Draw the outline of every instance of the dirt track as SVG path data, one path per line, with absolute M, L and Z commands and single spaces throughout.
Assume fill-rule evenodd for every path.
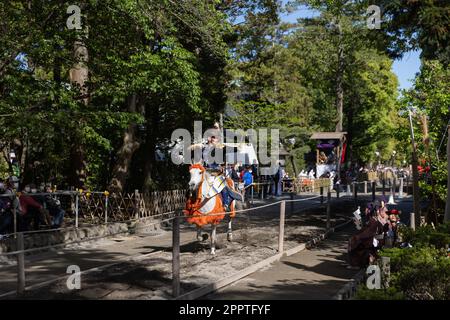
M 181 287 L 182 293 L 202 286 L 223 278 L 277 253 L 279 207 L 275 206 L 247 215 L 239 215 L 234 224 L 233 242 L 226 242 L 223 225 L 219 229 L 217 253 L 214 257 L 209 254 L 209 241 L 198 243 L 193 241 L 181 246 Z M 162 250 L 145 259 L 138 261 L 126 261 L 99 271 L 90 272 L 81 276 L 81 290 L 68 290 L 65 279 L 48 286 L 27 293 L 21 298 L 44 299 L 171 299 L 171 254 L 170 245 L 162 248 Z M 290 215 L 288 203 L 285 230 L 285 250 L 294 247 L 325 231 L 325 208 L 319 208 L 316 201 L 313 209 Z M 348 216 L 355 208 L 351 201 L 340 200 L 333 208 L 333 214 L 343 214 Z M 333 226 L 346 220 L 342 217 L 331 220 Z M 187 226 L 184 228 L 193 229 Z M 194 234 L 192 229 L 192 239 Z

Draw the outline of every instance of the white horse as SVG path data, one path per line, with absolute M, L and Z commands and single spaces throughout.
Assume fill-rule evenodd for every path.
M 190 167 L 189 195 L 184 212 L 187 217 L 187 222 L 197 225 L 197 240 L 202 241 L 203 239 L 201 233 L 203 227 L 208 224 L 212 225 L 210 237 L 211 243 L 211 254 L 215 255 L 216 233 L 217 226 L 225 217 L 225 209 L 222 202 L 220 191 L 224 186 L 220 184 L 227 183 L 229 187 L 233 188 L 233 183 L 230 179 L 224 180 L 212 175 L 206 171 L 204 167 L 199 164 L 195 164 Z M 230 205 L 230 210 L 228 223 L 227 240 L 232 242 L 232 219 L 235 215 L 234 204 L 234 199 Z

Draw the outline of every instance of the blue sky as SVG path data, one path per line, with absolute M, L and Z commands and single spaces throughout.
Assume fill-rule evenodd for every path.
M 399 81 L 399 89 L 407 89 L 412 87 L 415 74 L 419 72 L 420 68 L 420 51 L 413 51 L 405 54 L 401 60 L 395 60 L 392 67 L 393 71 L 397 76 Z M 281 15 L 282 22 L 296 22 L 298 18 L 313 17 L 319 15 L 319 11 L 311 10 L 304 6 L 301 6 L 292 13 L 285 13 Z

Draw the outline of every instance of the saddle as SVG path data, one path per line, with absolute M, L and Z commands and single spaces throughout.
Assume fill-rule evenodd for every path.
M 207 195 L 208 197 L 212 197 L 219 193 L 225 188 L 226 184 L 226 179 L 224 175 L 217 175 L 219 176 L 215 176 L 215 178 L 209 190 Z

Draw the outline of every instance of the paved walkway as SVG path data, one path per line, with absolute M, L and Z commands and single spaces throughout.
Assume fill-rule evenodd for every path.
M 300 252 L 289 257 L 285 257 L 273 264 L 252 274 L 247 277 L 204 298 L 210 300 L 292 300 L 309 299 L 324 300 L 331 299 L 359 270 L 347 269 L 346 256 L 348 240 L 356 230 L 353 224 L 345 229 L 332 235 L 317 246 Z M 406 199 L 398 203 L 396 207 L 406 213 L 412 210 L 412 199 Z
M 357 270 L 350 270 L 346 268 L 345 257 L 347 241 L 354 229 L 353 225 L 344 231 L 333 235 L 328 239 L 322 242 L 318 246 L 284 258 L 268 267 L 259 271 L 216 293 L 205 297 L 205 299 L 218 300 L 243 300 L 254 299 L 263 300 L 272 299 L 276 300 L 319 299 L 329 299 L 351 278 L 356 274 Z

